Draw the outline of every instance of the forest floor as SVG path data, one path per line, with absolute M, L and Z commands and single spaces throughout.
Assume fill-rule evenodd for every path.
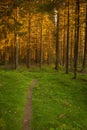
M 73 79 L 73 74 L 71 73 L 67 75 L 63 72 L 58 72 L 54 70 L 50 69 L 34 70 L 29 70 L 25 69 L 21 68 L 23 69 L 13 70 L 8 70 L 0 69 L 0 130 L 20 130 L 22 129 L 24 125 L 23 121 L 26 120 L 30 121 L 31 120 L 31 129 L 34 130 L 87 130 L 87 75 L 85 74 L 78 74 L 78 76 L 76 80 Z M 27 108 L 26 105 L 27 107 L 28 98 L 29 98 L 31 105 L 32 108 Z M 32 119 L 27 119 L 26 118 L 26 114 L 29 115 L 27 114 L 31 113 Z M 36 84 L 36 80 L 38 81 Z M 37 79 L 35 80 L 32 79 Z M 29 95 L 30 97 L 27 96 Z

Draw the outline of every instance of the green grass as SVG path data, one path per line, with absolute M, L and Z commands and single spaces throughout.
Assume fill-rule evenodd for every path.
M 33 97 L 32 101 L 33 109 L 32 126 L 32 130 L 87 130 L 87 75 L 78 75 L 78 76 L 77 80 L 72 79 L 73 75 L 72 73 L 68 75 L 65 74 L 61 72 L 56 72 L 55 70 L 51 70 L 44 67 L 41 71 L 38 69 L 29 70 L 25 69 L 20 69 L 15 71 L 5 70 L 0 70 L 0 130 L 22 130 L 22 123 L 27 93 L 27 91 L 33 79 L 37 79 L 38 81 L 37 85 L 36 86 L 33 91 Z
M 38 80 L 38 84 L 33 93 L 33 115 L 32 124 L 33 130 L 87 130 L 87 81 L 82 79 L 87 79 L 87 76 L 82 77 L 84 76 L 79 75 L 77 80 L 74 80 L 72 79 L 73 75 L 71 74 L 67 75 L 63 73 L 54 72 L 54 73 L 43 72 L 42 71 L 41 76 L 37 76 Z
M 0 70 L 0 130 L 21 130 L 22 124 L 22 120 L 24 112 L 24 110 L 26 99 L 27 91 L 29 87 L 30 82 L 31 84 L 31 80 L 30 78 L 23 75 L 23 73 L 16 71 L 10 71 Z

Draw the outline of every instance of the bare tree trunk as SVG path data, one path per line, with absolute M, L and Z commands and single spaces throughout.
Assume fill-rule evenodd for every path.
M 43 23 L 43 19 L 41 15 L 41 25 L 40 29 L 41 27 L 40 34 L 40 70 L 42 68 L 43 60 L 43 49 L 42 36 L 42 31 Z
M 31 61 L 30 60 L 30 39 L 31 35 L 30 37 L 31 33 L 30 35 L 31 27 L 31 15 L 29 11 L 29 14 L 28 19 L 29 17 L 28 22 L 28 38 L 27 51 L 27 68 L 30 68 Z
M 84 71 L 86 66 L 86 62 L 87 54 L 87 2 L 86 5 L 86 24 L 85 33 L 85 37 L 84 50 L 84 56 L 83 60 L 82 69 Z
M 4 52 L 4 63 L 5 63 L 5 67 L 7 65 L 7 52 L 9 52 L 7 51 L 7 43 L 8 43 L 8 40 L 7 40 L 7 32 L 6 32 L 6 34 L 5 34 L 5 52 Z M 6 30 L 7 31 L 7 30 Z
M 56 62 L 55 69 L 58 70 L 59 68 L 59 12 L 57 12 L 57 19 L 56 32 Z
M 64 38 L 63 49 L 63 66 L 65 66 L 65 65 L 66 53 L 65 55 L 66 51 L 65 52 L 66 48 L 65 50 L 66 46 L 66 26 L 65 25 L 66 25 L 65 21 L 66 17 L 65 18 L 66 12 L 64 11 L 64 35 L 63 40 Z M 66 4 L 65 6 L 65 10 L 66 10 Z
M 74 77 L 76 80 L 77 74 L 77 70 L 78 56 L 78 50 L 79 36 L 79 0 L 76 0 L 76 9 L 75 16 L 76 14 L 75 19 L 75 25 L 76 23 L 75 28 L 75 41 L 74 54 Z
M 15 40 L 15 68 L 16 70 L 19 66 L 19 54 L 18 50 L 19 52 L 19 47 L 18 42 L 19 38 L 17 28 L 16 26 L 15 33 L 14 35 L 16 36 L 14 36 Z M 19 13 L 18 15 L 19 11 L 18 6 L 16 9 L 16 20 L 18 20 L 18 17 Z
M 19 66 L 19 55 L 18 51 L 19 51 L 18 38 L 18 34 L 15 34 L 15 40 L 16 38 L 15 47 L 15 68 L 16 70 Z
M 74 45 L 73 47 L 74 43 L 74 40 L 73 42 L 74 36 L 74 29 L 72 30 L 71 28 L 71 40 L 70 53 L 70 69 L 72 72 L 73 68 L 73 51 Z
M 69 0 L 68 1 L 68 19 L 67 32 L 67 39 L 66 52 L 66 74 L 70 73 L 69 72 Z
M 37 43 L 38 45 L 37 40 L 37 36 L 36 38 L 36 42 L 35 40 L 36 45 L 35 54 L 35 63 L 38 64 L 38 47 Z
M 5 39 L 5 46 L 4 59 L 4 63 L 6 67 L 7 65 L 7 55 L 8 51 L 7 48 L 8 40 L 8 36 L 7 38 L 8 34 L 7 23 L 6 24 L 5 31 L 6 31 L 4 35 Z M 8 21 L 7 15 L 6 17 L 6 21 Z M 7 9 L 6 11 L 6 16 L 7 14 Z
M 11 67 L 13 70 L 14 66 L 14 46 L 11 40 L 10 54 L 11 59 L 10 57 L 11 60 L 10 63 L 11 61 Z
M 63 39 L 64 37 L 63 49 L 63 66 L 65 66 L 65 26 L 64 28 L 64 35 Z
M 70 67 L 71 71 L 72 69 L 73 65 L 72 67 L 73 59 L 73 43 L 71 38 L 71 42 L 70 55 Z
M 27 68 L 30 68 L 31 64 L 31 56 L 30 52 L 31 54 L 30 50 L 31 52 L 30 48 L 31 36 L 31 0 L 28 1 L 28 7 L 29 5 L 28 10 L 28 37 L 27 50 L 27 59 L 26 57 L 27 61 Z
M 50 41 L 49 43 L 48 47 L 49 45 L 48 50 L 48 64 L 49 66 L 51 61 L 50 50 Z
M 48 53 L 47 62 L 49 66 L 51 62 L 51 44 L 50 46 L 51 42 L 50 32 L 49 35 L 49 39 L 48 43 L 49 41 L 48 46 Z

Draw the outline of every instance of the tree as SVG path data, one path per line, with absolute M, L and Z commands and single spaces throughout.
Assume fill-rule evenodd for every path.
M 87 1 L 86 4 L 86 22 L 85 33 L 85 37 L 84 50 L 84 55 L 83 59 L 82 70 L 84 71 L 86 67 L 86 63 L 87 51 Z
M 31 1 L 29 0 L 28 3 L 28 37 L 27 50 L 27 67 L 30 68 L 31 61 L 30 58 L 30 46 L 31 32 Z
M 66 74 L 68 74 L 69 68 L 69 0 L 68 1 L 68 11 L 67 20 L 68 18 L 67 27 L 67 39 L 66 52 Z
M 79 0 L 76 0 L 76 4 L 75 17 L 75 41 L 74 54 L 74 77 L 76 80 L 77 74 L 77 70 L 78 56 L 78 50 L 79 36 Z
M 43 29 L 43 16 L 41 16 L 41 20 L 40 29 L 41 29 L 40 34 L 40 68 L 42 68 L 43 58 L 43 43 L 42 38 L 43 34 L 42 36 L 43 31 L 42 33 Z
M 19 66 L 19 44 L 18 41 L 19 43 L 19 38 L 18 34 L 17 25 L 16 26 L 14 35 L 15 41 L 15 68 L 16 70 Z M 19 12 L 18 6 L 16 9 L 16 17 L 15 15 L 16 19 L 17 20 L 18 20 Z
M 57 11 L 57 15 L 56 20 L 57 18 L 56 27 L 56 62 L 55 69 L 58 70 L 59 68 L 59 11 Z

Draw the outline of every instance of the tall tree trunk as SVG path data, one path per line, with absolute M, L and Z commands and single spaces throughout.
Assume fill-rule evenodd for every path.
M 18 34 L 15 34 L 15 68 L 16 70 L 19 66 L 19 55 L 18 51 L 19 51 L 18 38 Z
M 48 64 L 49 66 L 51 61 L 50 50 L 50 43 L 49 41 L 48 50 Z
M 7 36 L 7 32 L 5 34 L 5 47 L 4 58 L 5 67 L 7 64 L 7 52 L 8 54 L 7 47 L 7 42 L 8 44 Z M 5 30 L 7 31 L 7 29 Z
M 63 45 L 63 66 L 65 66 L 65 25 L 64 27 L 64 33 L 63 40 L 64 38 Z
M 43 17 L 41 15 L 41 23 L 40 27 L 41 25 L 40 29 L 41 27 L 40 34 L 40 70 L 42 68 L 43 60 L 43 48 L 42 37 L 42 33 L 43 21 Z
M 51 44 L 50 46 L 51 40 L 50 34 L 49 32 L 49 37 L 48 50 L 48 54 L 47 61 L 48 65 L 50 65 L 51 59 Z
M 31 0 L 29 0 L 28 3 L 29 7 L 28 8 L 28 37 L 27 50 L 27 59 L 26 57 L 27 61 L 27 68 L 30 68 L 31 63 L 31 59 L 30 50 L 31 52 L 30 48 L 30 44 L 31 40 L 30 41 L 31 37 Z
M 38 45 L 37 40 L 37 36 L 36 38 L 36 42 L 35 40 L 36 45 L 35 52 L 35 63 L 38 64 L 38 47 L 37 43 Z
M 4 63 L 6 67 L 7 65 L 7 57 L 8 49 L 7 51 L 8 38 L 8 34 L 7 23 L 6 24 L 4 38 L 5 36 L 5 46 L 4 59 Z M 6 18 L 5 16 L 6 21 L 8 21 L 7 13 L 7 9 L 6 12 Z
M 17 28 L 16 26 L 15 33 L 14 35 L 16 36 L 14 36 L 15 40 L 15 68 L 16 70 L 19 66 L 19 54 L 18 50 L 19 52 L 19 47 L 18 43 L 19 39 Z M 18 20 L 19 10 L 17 6 L 16 11 L 16 20 Z
M 82 70 L 84 71 L 86 66 L 86 62 L 87 54 L 87 2 L 86 5 L 86 22 L 85 33 L 85 37 L 84 50 L 84 55 L 83 59 Z
M 38 51 L 36 46 L 35 53 L 35 62 L 37 65 L 38 61 Z
M 27 51 L 27 68 L 30 68 L 31 61 L 30 58 L 31 60 L 30 55 L 30 41 L 31 33 L 30 35 L 31 29 L 31 14 L 29 9 L 28 20 L 28 38 Z
M 57 21 L 56 25 L 57 23 L 56 28 L 56 60 L 55 69 L 58 70 L 59 68 L 59 12 L 57 12 Z
M 72 72 L 73 65 L 72 67 L 73 61 L 73 43 L 72 38 L 71 38 L 71 42 L 70 51 L 70 68 Z M 72 33 L 71 37 L 73 36 L 72 32 L 71 35 Z
M 69 0 L 68 1 L 68 18 L 66 19 L 68 19 L 67 32 L 67 39 L 66 52 L 66 74 L 70 73 L 69 72 Z
M 78 57 L 78 50 L 79 36 L 79 0 L 76 0 L 76 4 L 75 17 L 75 41 L 74 54 L 74 77 L 76 80 L 77 75 L 77 71 Z
M 66 46 L 66 21 L 65 23 L 66 17 L 66 4 L 65 4 L 64 17 L 64 33 L 63 40 L 64 38 L 63 45 L 63 66 L 65 66 L 66 54 L 65 55 L 66 52 L 66 48 L 65 50 Z
M 14 46 L 12 40 L 11 42 L 10 51 L 10 55 L 11 59 L 10 57 L 11 68 L 13 69 L 14 68 L 13 64 L 14 66 Z

